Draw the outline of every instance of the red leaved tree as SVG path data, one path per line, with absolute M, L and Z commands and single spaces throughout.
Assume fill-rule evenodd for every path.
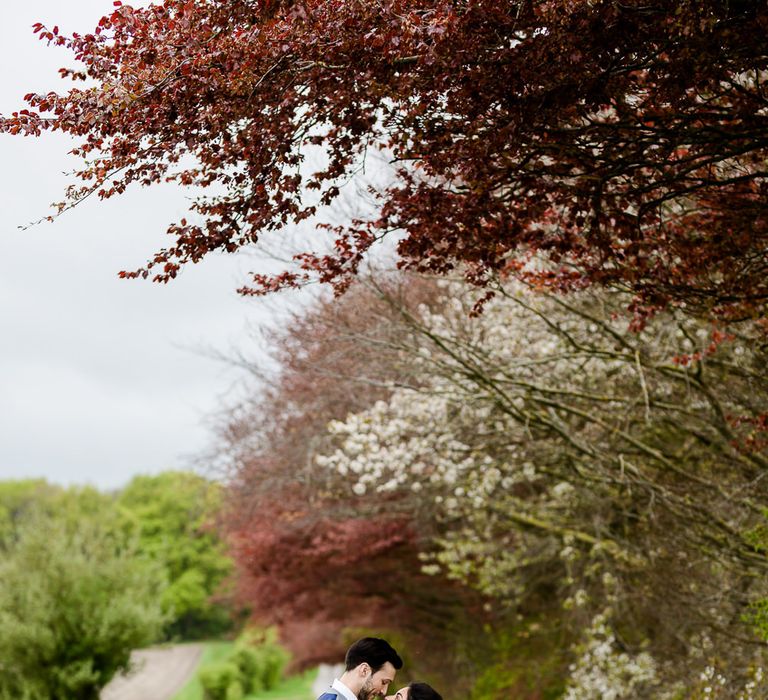
M 413 381 L 412 362 L 398 353 L 403 333 L 413 332 L 397 320 L 402 308 L 414 308 L 435 296 L 434 282 L 411 279 L 405 288 L 389 282 L 387 296 L 372 286 L 356 285 L 340 300 L 322 300 L 264 341 L 281 365 L 278 374 L 262 376 L 261 386 L 254 395 L 222 416 L 219 460 L 229 467 L 229 502 L 223 520 L 239 570 L 239 595 L 258 621 L 280 624 L 282 637 L 291 648 L 298 666 L 342 659 L 345 646 L 344 629 L 391 631 L 407 636 L 409 651 L 424 649 L 419 667 L 446 666 L 445 649 L 457 647 L 456 637 L 470 638 L 473 624 L 482 620 L 480 596 L 455 583 L 423 574 L 419 554 L 430 548 L 428 519 L 401 498 L 375 494 L 363 497 L 352 494 L 351 480 L 317 464 L 314 459 L 330 442 L 328 423 L 364 409 L 376 401 L 387 398 L 393 386 Z
M 367 153 L 378 148 L 397 165 L 394 182 L 374 192 L 378 206 L 372 218 L 333 229 L 336 245 L 330 254 L 310 250 L 296 257 L 297 267 L 275 277 L 257 277 L 248 292 L 299 284 L 313 275 L 344 288 L 373 242 L 395 231 L 402 266 L 445 273 L 458 264 L 480 285 L 495 274 L 513 271 L 546 286 L 566 289 L 593 283 L 617 285 L 634 291 L 639 315 L 669 303 L 728 316 L 763 315 L 768 287 L 766 271 L 768 118 L 766 91 L 768 8 L 757 1 L 585 0 L 225 0 L 166 0 L 145 9 L 118 6 L 92 33 L 62 36 L 57 28 L 35 27 L 42 39 L 69 48 L 80 66 L 62 70 L 62 76 L 92 81 L 93 87 L 25 97 L 30 107 L 0 121 L 2 131 L 29 135 L 53 128 L 80 137 L 81 185 L 72 186 L 62 209 L 93 192 L 109 198 L 133 183 L 147 185 L 166 180 L 197 187 L 218 186 L 210 197 L 198 197 L 191 218 L 169 226 L 174 243 L 152 257 L 145 268 L 124 275 L 170 280 L 182 265 L 216 250 L 233 251 L 313 215 L 336 199 L 343 184 L 364 166 Z M 321 146 L 326 159 L 315 173 L 302 166 L 307 151 Z M 525 267 L 531 255 L 551 260 L 543 269 Z

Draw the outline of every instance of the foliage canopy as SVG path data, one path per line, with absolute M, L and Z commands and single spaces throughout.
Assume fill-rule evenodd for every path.
M 768 287 L 766 271 L 768 117 L 765 93 L 768 15 L 764 2 L 633 0 L 596 2 L 561 0 L 301 0 L 166 0 L 140 10 L 120 3 L 92 32 L 64 37 L 57 28 L 35 27 L 41 39 L 69 48 L 80 66 L 61 70 L 62 76 L 90 81 L 89 86 L 63 93 L 28 94 L 29 108 L 0 120 L 0 130 L 23 135 L 57 129 L 81 138 L 82 167 L 62 209 L 94 193 L 109 198 L 133 183 L 147 185 L 168 180 L 195 187 L 219 186 L 193 204 L 194 217 L 169 226 L 174 243 L 151 258 L 146 268 L 128 274 L 171 280 L 182 265 L 217 250 L 233 252 L 263 235 L 316 215 L 365 164 L 368 153 L 379 149 L 396 167 L 394 182 L 374 192 L 376 212 L 370 219 L 333 229 L 335 244 L 330 255 L 318 248 L 296 257 L 299 266 L 273 278 L 257 277 L 250 292 L 298 284 L 314 275 L 343 288 L 374 241 L 395 232 L 402 266 L 445 273 L 461 263 L 470 279 L 483 285 L 495 273 L 511 272 L 560 289 L 608 283 L 632 290 L 639 315 L 670 302 L 733 316 L 762 315 Z M 322 150 L 325 162 L 313 173 L 301 164 L 314 146 Z M 531 253 L 546 252 L 552 263 L 544 270 L 526 268 Z
M 169 616 L 164 633 L 166 638 L 193 639 L 219 635 L 229 630 L 232 623 L 231 612 L 223 599 L 222 585 L 232 568 L 231 559 L 226 555 L 224 543 L 217 533 L 214 520 L 221 501 L 221 486 L 199 475 L 183 472 L 165 472 L 154 476 L 137 476 L 118 494 L 117 503 L 126 529 L 136 540 L 138 549 L 162 568 L 168 584 L 163 592 L 162 603 Z M 213 600 L 217 593 L 222 593 L 222 600 Z

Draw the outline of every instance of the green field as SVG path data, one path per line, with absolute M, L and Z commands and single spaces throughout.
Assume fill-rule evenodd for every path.
M 277 687 L 271 690 L 247 696 L 244 700 L 314 700 L 311 687 L 317 671 L 313 669 L 300 675 L 296 675 L 286 679 Z M 233 642 L 210 642 L 206 646 L 201 656 L 199 667 L 210 662 L 221 660 L 229 655 L 233 646 Z M 203 691 L 196 674 L 179 693 L 172 700 L 203 700 Z

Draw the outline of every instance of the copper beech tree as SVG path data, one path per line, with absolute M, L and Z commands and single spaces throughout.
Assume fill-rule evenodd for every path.
M 410 383 L 413 363 L 396 352 L 410 330 L 397 321 L 401 312 L 392 301 L 357 284 L 340 300 L 324 299 L 263 339 L 263 349 L 273 355 L 280 372 L 268 371 L 249 397 L 222 414 L 216 458 L 228 475 L 228 504 L 222 519 L 238 568 L 238 595 L 258 621 L 279 625 L 282 639 L 290 646 L 296 666 L 304 667 L 341 658 L 346 647 L 340 629 L 385 631 L 407 637 L 408 649 L 419 654 L 420 671 L 448 665 L 443 649 L 459 645 L 445 641 L 460 633 L 467 641 L 485 619 L 481 596 L 445 579 L 438 581 L 421 571 L 421 557 L 430 534 L 416 511 L 400 499 L 377 496 L 362 499 L 350 491 L 352 481 L 316 467 L 315 458 L 324 445 L 330 445 L 326 428 L 329 420 L 340 420 L 388 397 L 391 384 Z M 387 289 L 398 303 L 413 308 L 435 296 L 434 283 L 412 279 L 408 287 L 391 285 Z M 461 689 L 469 679 L 452 682 Z
M 195 200 L 191 216 L 168 227 L 173 242 L 150 258 L 145 268 L 121 274 L 169 281 L 184 263 L 197 261 L 212 251 L 235 251 L 264 235 L 321 214 L 376 150 L 396 166 L 391 183 L 372 192 L 376 205 L 370 218 L 328 227 L 333 243 L 330 252 L 319 246 L 297 255 L 294 266 L 275 276 L 256 276 L 243 292 L 262 292 L 318 278 L 344 288 L 373 242 L 395 233 L 401 267 L 444 273 L 458 265 L 480 285 L 496 274 L 515 273 L 552 288 L 569 289 L 597 283 L 631 289 L 638 317 L 670 303 L 731 318 L 764 315 L 766 297 L 768 102 L 766 98 L 768 10 L 763 2 L 710 0 L 451 0 L 207 0 L 163 0 L 140 10 L 118 2 L 93 32 L 64 36 L 57 27 L 35 26 L 40 39 L 69 48 L 78 65 L 60 70 L 63 77 L 87 82 L 64 93 L 27 94 L 28 107 L 0 120 L 0 129 L 18 135 L 57 130 L 77 136 L 83 165 L 60 210 L 94 193 L 103 198 L 121 193 L 132 183 L 148 185 L 168 180 L 195 187 L 217 186 Z M 316 169 L 303 162 L 313 148 L 323 154 Z M 526 265 L 533 256 L 547 265 Z

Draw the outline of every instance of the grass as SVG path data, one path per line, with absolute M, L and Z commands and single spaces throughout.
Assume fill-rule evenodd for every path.
M 286 679 L 278 686 L 270 690 L 247 696 L 244 700 L 314 700 L 312 685 L 317 671 L 313 669 L 301 674 Z M 223 659 L 229 655 L 233 646 L 233 642 L 208 642 L 201 655 L 198 668 L 205 664 Z M 185 686 L 174 696 L 173 700 L 202 700 L 204 694 L 196 673 Z

